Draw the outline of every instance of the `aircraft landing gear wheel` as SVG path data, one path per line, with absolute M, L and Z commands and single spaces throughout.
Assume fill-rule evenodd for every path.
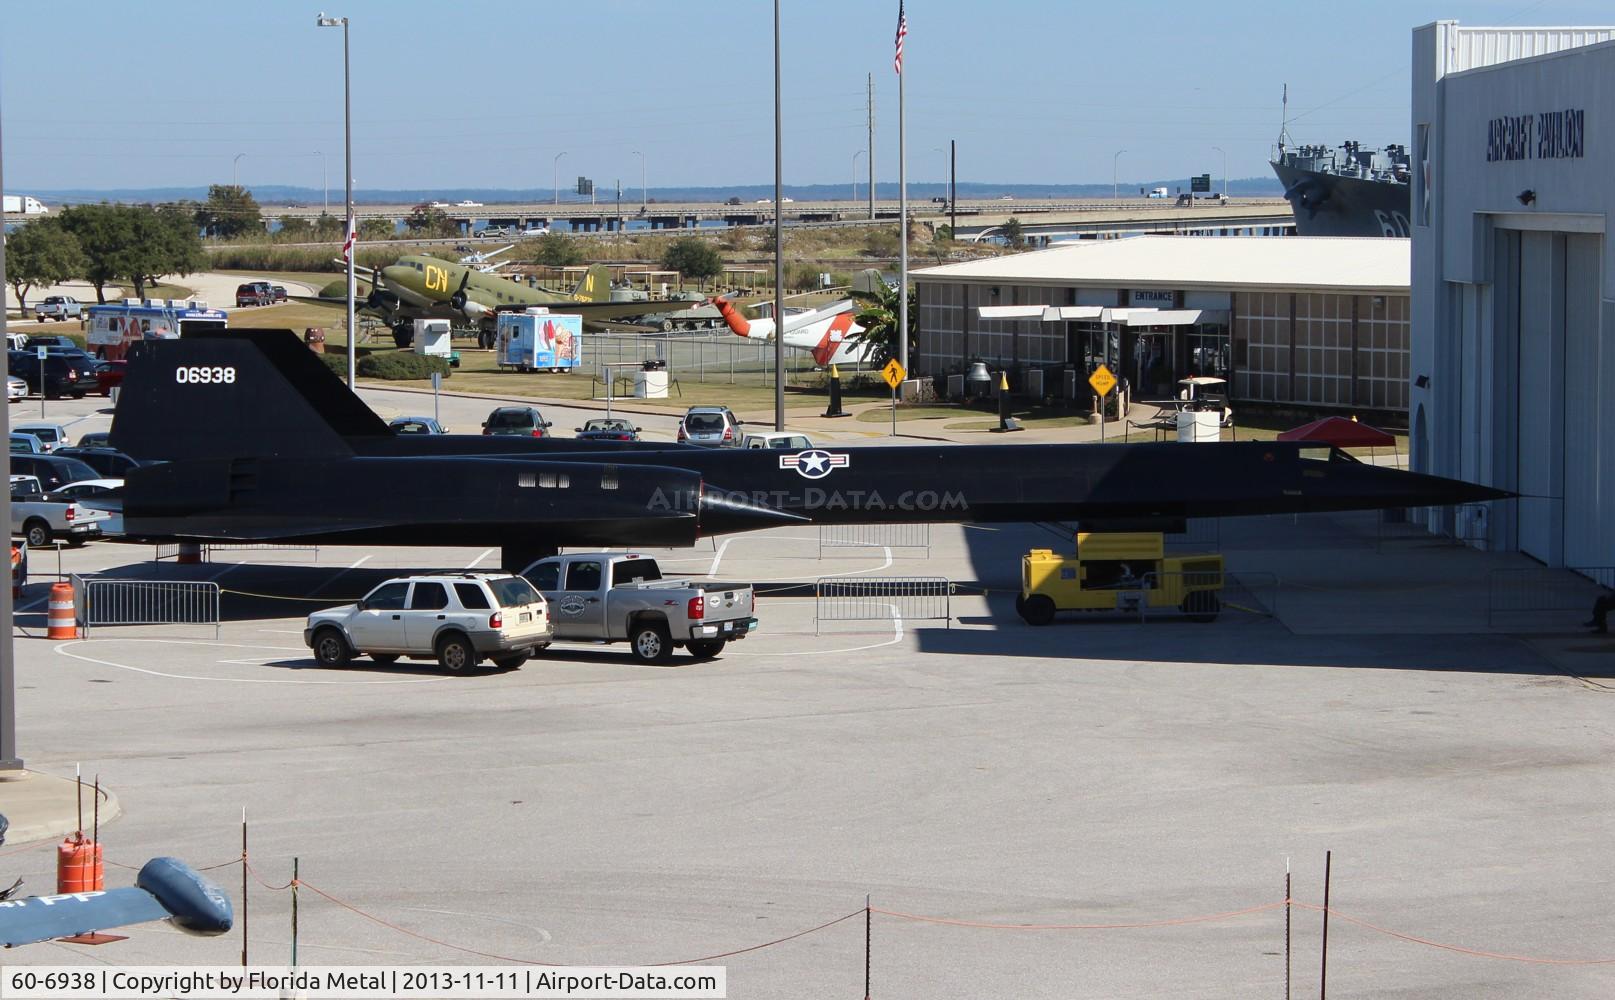
M 1220 600 L 1217 594 L 1211 591 L 1196 591 L 1187 595 L 1180 606 L 1181 610 L 1187 614 L 1191 621 L 1202 623 L 1214 622 L 1220 611 Z
M 396 347 L 401 349 L 410 347 L 413 339 L 413 331 L 408 325 L 400 324 L 392 327 L 392 336 Z
M 478 658 L 468 639 L 460 635 L 451 635 L 439 640 L 436 650 L 439 665 L 445 670 L 452 673 L 463 673 L 476 665 Z
M 632 630 L 630 639 L 635 657 L 641 662 L 658 664 L 667 662 L 672 656 L 673 648 L 670 635 L 664 622 L 652 622 L 636 625 Z
M 328 627 L 319 630 L 314 637 L 313 648 L 316 660 L 323 666 L 332 667 L 346 666 L 351 660 L 351 653 L 346 640 L 339 629 Z
M 1035 626 L 1046 626 L 1053 621 L 1056 609 L 1052 600 L 1045 595 L 1037 594 L 1023 600 L 1018 610 L 1021 616 L 1028 624 Z
M 687 648 L 693 657 L 699 659 L 711 659 L 720 655 L 726 644 L 726 640 L 719 639 L 715 640 L 692 641 L 687 644 Z
M 370 657 L 373 662 L 380 665 L 390 665 L 397 662 L 400 658 L 399 654 L 393 654 L 371 653 Z
M 675 325 L 671 320 L 664 319 L 660 324 L 660 328 L 662 332 L 673 332 Z
M 527 661 L 529 654 L 526 650 L 510 654 L 491 658 L 493 663 L 498 669 L 507 670 L 519 668 Z

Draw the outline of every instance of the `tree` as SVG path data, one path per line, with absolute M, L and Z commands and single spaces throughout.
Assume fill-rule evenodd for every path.
M 452 236 L 457 234 L 459 230 L 458 223 L 448 217 L 442 209 L 425 204 L 416 206 L 404 221 L 411 234 L 419 236 Z
M 723 259 L 718 250 L 706 241 L 695 237 L 683 237 L 674 241 L 665 251 L 661 263 L 664 269 L 677 271 L 686 278 L 701 279 L 720 276 L 723 272 Z
M 82 276 L 87 266 L 86 258 L 76 238 L 61 226 L 59 219 L 47 218 L 22 226 L 6 240 L 7 279 L 16 294 L 18 305 L 26 312 L 26 294 L 35 285 L 51 285 Z
M 1005 222 L 1000 231 L 1009 246 L 1017 249 L 1025 246 L 1025 238 L 1023 226 L 1017 218 L 1012 216 Z
M 359 239 L 364 241 L 377 242 L 392 239 L 397 235 L 394 223 L 390 219 L 373 218 L 359 221 L 358 229 Z
M 211 236 L 229 239 L 249 234 L 261 234 L 265 232 L 260 207 L 247 189 L 237 185 L 211 185 L 207 202 L 197 210 L 196 224 Z
M 276 234 L 276 238 L 288 242 L 307 242 L 311 240 L 313 233 L 312 223 L 308 219 L 298 216 L 284 215 L 279 218 L 279 228 Z
M 76 238 L 87 260 L 83 274 L 96 288 L 98 301 L 105 302 L 105 285 L 115 282 L 130 281 L 137 297 L 143 297 L 146 284 L 165 274 L 189 274 L 206 267 L 206 257 L 197 234 L 194 211 L 187 205 L 139 206 L 103 204 L 66 207 L 59 217 L 61 225 Z
M 344 220 L 327 213 L 323 213 L 312 222 L 312 234 L 315 240 L 323 242 L 343 239 Z
M 578 264 L 583 260 L 582 252 L 571 238 L 561 233 L 551 232 L 539 238 L 534 256 L 534 262 L 552 267 L 561 267 Z
M 858 325 L 865 329 L 860 339 L 874 347 L 872 359 L 876 367 L 883 367 L 890 359 L 899 356 L 897 334 L 899 324 L 900 301 L 897 290 L 880 280 L 871 291 L 854 290 L 852 294 L 863 307 L 855 318 Z M 909 294 L 908 321 L 908 339 L 911 357 L 917 344 L 918 311 L 915 296 L 912 289 Z

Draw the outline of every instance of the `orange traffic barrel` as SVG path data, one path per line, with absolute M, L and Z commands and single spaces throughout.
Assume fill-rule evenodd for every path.
M 77 638 L 75 611 L 72 585 L 65 582 L 59 582 L 52 585 L 48 607 L 48 638 L 55 640 Z
M 81 830 L 65 838 L 58 848 L 57 863 L 57 894 L 82 892 L 103 891 L 105 886 L 102 845 L 89 839 Z

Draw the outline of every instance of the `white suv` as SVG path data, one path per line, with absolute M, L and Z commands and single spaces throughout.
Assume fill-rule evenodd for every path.
M 344 666 L 356 655 L 369 655 L 376 663 L 391 664 L 401 657 L 434 658 L 446 671 L 463 673 L 488 656 L 499 669 L 518 668 L 532 653 L 547 646 L 552 638 L 546 601 L 526 580 L 509 574 L 463 573 L 399 578 L 381 584 L 355 604 L 315 612 L 308 617 L 303 639 L 323 666 Z

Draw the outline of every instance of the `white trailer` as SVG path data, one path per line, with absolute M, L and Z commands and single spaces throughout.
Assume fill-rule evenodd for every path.
M 569 372 L 580 364 L 582 356 L 582 316 L 575 314 L 552 314 L 541 308 L 532 308 L 520 313 L 501 313 L 497 318 L 496 337 L 497 363 L 502 367 L 512 367 L 524 372 L 544 370 L 556 373 Z
M 35 216 L 48 214 L 48 209 L 39 201 L 31 196 L 5 194 L 3 198 L 3 212 L 8 215 Z

